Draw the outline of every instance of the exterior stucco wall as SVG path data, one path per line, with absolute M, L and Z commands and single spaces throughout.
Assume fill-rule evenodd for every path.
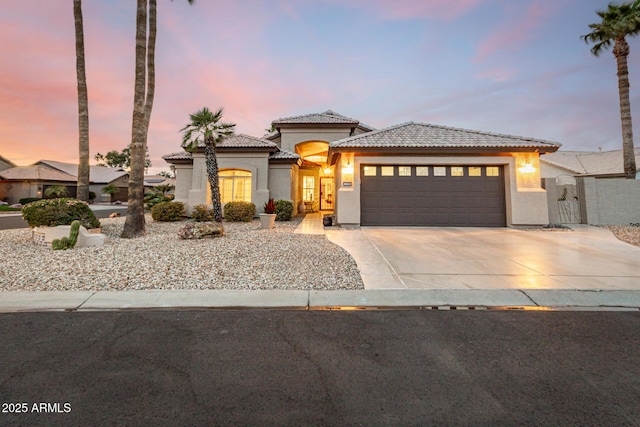
M 269 170 L 268 158 L 269 154 L 252 152 L 242 153 L 232 153 L 218 152 L 216 156 L 219 170 L 232 169 L 239 169 L 251 172 L 252 178 L 252 183 L 251 200 L 256 206 L 257 212 L 262 212 L 264 203 L 268 201 L 269 197 L 269 178 L 268 174 Z M 186 203 L 188 212 L 195 206 L 199 204 L 210 204 L 210 193 L 206 168 L 206 159 L 204 153 L 193 153 L 193 168 L 191 174 L 191 184 Z M 188 179 L 189 172 L 184 170 L 184 176 Z
M 189 191 L 190 191 L 193 178 L 193 164 L 176 164 L 175 169 L 176 181 L 175 196 L 174 200 L 185 204 L 185 207 L 189 202 Z
M 14 204 L 19 203 L 19 200 L 23 198 L 33 198 L 42 197 L 42 191 L 38 195 L 39 188 L 42 189 L 42 183 L 31 181 L 10 181 L 6 182 L 0 183 L 0 200 L 4 200 L 10 204 Z
M 581 177 L 577 179 L 581 195 L 582 220 L 586 223 L 592 225 L 623 225 L 640 224 L 640 180 L 632 180 L 621 178 L 608 178 Z
M 310 128 L 305 129 L 281 129 L 281 149 L 295 152 L 295 146 L 301 142 L 314 141 L 323 141 L 330 142 L 345 138 L 350 136 L 350 128 L 335 129 L 329 128 L 320 128 L 316 129 Z
M 563 175 L 574 176 L 576 172 L 573 172 L 567 169 L 553 165 L 547 163 L 543 161 L 540 161 L 540 175 L 542 179 L 549 178 L 555 178 Z
M 441 157 L 429 156 L 371 156 L 357 155 L 353 156 L 354 171 L 352 186 L 345 186 L 341 170 L 349 156 L 342 153 L 336 169 L 336 186 L 337 190 L 336 221 L 340 224 L 360 224 L 360 168 L 361 164 L 414 165 L 504 165 L 506 221 L 508 226 L 537 225 L 548 224 L 547 198 L 545 190 L 539 186 L 539 173 L 525 178 L 518 177 L 516 156 L 445 156 Z
M 275 200 L 289 200 L 294 202 L 295 196 L 294 189 L 291 185 L 293 181 L 293 166 L 290 164 L 271 164 L 269 167 L 269 196 Z

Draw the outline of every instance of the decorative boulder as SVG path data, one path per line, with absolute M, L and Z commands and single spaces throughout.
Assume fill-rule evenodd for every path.
M 221 223 L 213 222 L 191 222 L 184 225 L 178 232 L 178 237 L 181 239 L 198 239 L 218 237 L 223 236 L 223 227 Z
M 35 243 L 43 246 L 52 247 L 53 240 L 65 237 L 69 237 L 71 226 L 69 225 L 60 225 L 62 226 L 50 227 L 37 227 L 33 229 L 33 239 Z M 75 248 L 80 248 L 102 246 L 107 241 L 107 236 L 103 234 L 90 233 L 85 227 L 81 226 L 79 232 Z
M 20 209 L 24 208 L 23 207 L 23 205 L 19 203 L 15 204 L 10 205 L 11 208 Z
M 9 204 L 9 203 L 4 201 L 0 201 L 0 206 L 8 206 Z

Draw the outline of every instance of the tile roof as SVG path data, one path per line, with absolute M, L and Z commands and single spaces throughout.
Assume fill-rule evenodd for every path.
M 390 149 L 401 148 L 435 148 L 458 149 L 473 148 L 502 149 L 531 148 L 557 150 L 561 144 L 537 139 L 442 126 L 423 123 L 409 122 L 347 138 L 330 143 L 330 149 L 353 148 L 386 148 Z
M 220 143 L 216 144 L 216 148 L 277 148 L 276 144 L 267 140 L 243 134 L 236 134 L 223 139 Z M 199 148 L 204 148 L 204 141 L 200 141 L 198 145 Z M 183 142 L 182 147 L 186 146 Z
M 151 187 L 155 186 L 164 185 L 170 185 L 175 186 L 175 178 L 168 178 L 164 176 L 158 175 L 144 175 L 144 186 Z
M 269 159 L 299 159 L 301 158 L 299 154 L 286 150 L 280 150 L 270 155 Z
M 334 112 L 330 110 L 320 113 L 314 113 L 296 116 L 281 118 L 275 120 L 271 123 L 276 126 L 284 124 L 333 124 L 358 125 L 359 121 Z
M 184 151 L 180 152 L 177 152 L 161 156 L 163 157 L 161 158 L 168 162 L 172 160 L 192 160 L 193 158 L 192 154 L 188 152 Z
M 0 178 L 7 180 L 30 180 L 35 181 L 39 180 L 50 181 L 77 182 L 77 177 L 42 164 L 34 164 L 36 165 L 24 166 L 20 166 L 0 171 Z
M 90 182 L 93 184 L 107 184 L 123 176 L 129 174 L 124 169 L 98 166 L 90 166 Z M 59 170 L 77 178 L 78 166 L 77 164 L 56 161 L 48 160 L 40 160 L 34 164 L 43 164 Z
M 560 151 L 541 156 L 541 161 L 570 170 L 579 175 L 609 175 L 624 174 L 623 157 L 622 150 L 612 150 L 603 152 L 592 152 L 570 151 L 564 152 Z M 635 147 L 636 164 L 640 169 L 640 147 Z
M 574 151 L 555 151 L 557 152 L 544 154 L 540 156 L 540 161 L 556 166 L 560 167 L 577 174 L 584 174 L 585 172 L 584 167 L 578 158 L 579 155 L 588 153 L 590 152 Z

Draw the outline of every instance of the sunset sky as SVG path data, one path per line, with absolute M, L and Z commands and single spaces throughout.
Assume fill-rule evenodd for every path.
M 596 59 L 579 36 L 589 32 L 588 24 L 599 20 L 595 10 L 606 8 L 605 0 L 197 0 L 190 7 L 185 0 L 158 0 L 157 82 L 148 143 L 154 171 L 169 168 L 160 156 L 180 150 L 180 130 L 188 121 L 189 114 L 203 107 L 225 107 L 225 119 L 237 123 L 237 132 L 261 137 L 273 119 L 331 109 L 377 128 L 414 121 L 546 139 L 562 143 L 565 150 L 609 150 L 621 148 L 621 138 L 615 58 L 608 51 Z M 73 10 L 71 0 L 25 0 L 0 3 L 0 154 L 21 166 L 43 159 L 78 162 L 77 102 Z M 135 0 L 83 0 L 89 102 L 91 155 L 125 148 L 130 141 L 133 98 L 135 34 Z M 630 39 L 631 100 L 637 141 L 640 136 L 640 39 Z

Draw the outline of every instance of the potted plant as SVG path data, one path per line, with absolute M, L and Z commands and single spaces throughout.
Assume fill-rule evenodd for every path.
M 273 198 L 270 198 L 264 205 L 264 213 L 260 213 L 259 215 L 262 229 L 270 229 L 274 227 L 276 216 L 275 212 L 276 208 Z

